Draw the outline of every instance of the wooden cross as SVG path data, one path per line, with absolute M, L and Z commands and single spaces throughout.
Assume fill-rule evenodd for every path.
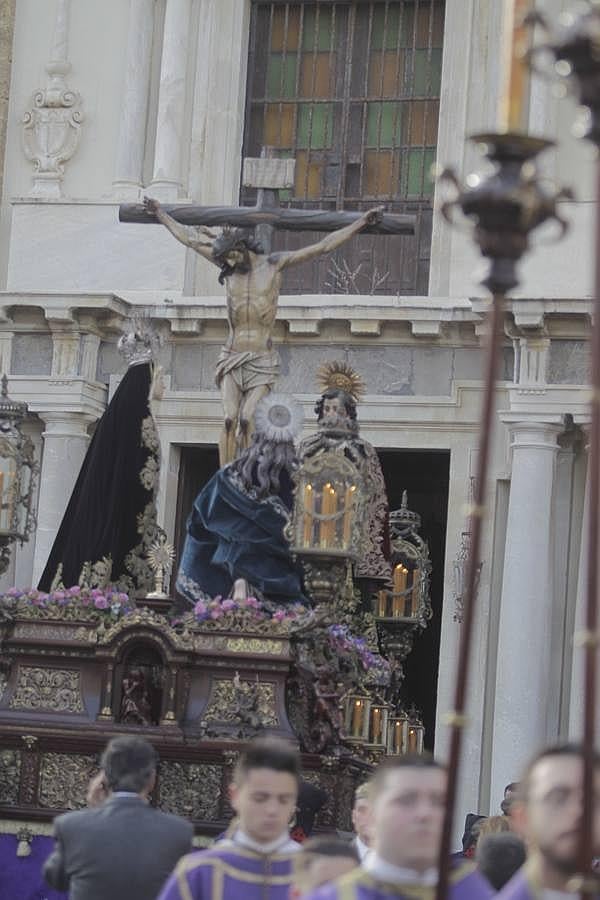
M 271 235 L 273 230 L 331 232 L 351 224 L 361 216 L 361 212 L 286 209 L 279 206 L 278 191 L 293 187 L 295 161 L 291 159 L 277 159 L 265 155 L 260 158 L 245 158 L 244 163 L 243 186 L 257 188 L 257 204 L 253 207 L 205 207 L 193 205 L 164 205 L 163 209 L 179 223 L 192 226 L 227 226 L 255 228 L 266 252 L 270 250 Z M 414 235 L 416 220 L 415 215 L 383 213 L 380 221 L 363 229 L 363 234 L 377 234 Z M 156 216 L 148 214 L 142 204 L 126 203 L 119 206 L 119 220 L 124 223 L 157 224 Z

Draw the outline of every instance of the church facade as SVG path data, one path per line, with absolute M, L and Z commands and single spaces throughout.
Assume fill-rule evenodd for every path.
M 365 379 L 367 392 L 359 408 L 361 434 L 378 448 L 391 492 L 406 490 L 413 508 L 431 504 L 423 533 L 435 550 L 433 639 L 414 648 L 432 691 L 429 741 L 443 758 L 460 631 L 461 552 L 466 544 L 465 515 L 475 473 L 487 301 L 479 282 L 483 269 L 468 235 L 444 225 L 437 211 L 444 195 L 428 178 L 431 163 L 453 166 L 461 178 L 481 167 L 477 150 L 464 136 L 494 127 L 499 82 L 501 5 L 490 0 L 347 0 L 325 3 L 236 0 L 52 0 L 3 3 L 0 32 L 0 367 L 9 377 L 9 394 L 29 404 L 28 427 L 41 461 L 36 534 L 15 553 L 3 586 L 37 584 L 94 428 L 124 370 L 115 343 L 135 311 L 151 316 L 161 336 L 166 392 L 156 408 L 162 453 L 158 518 L 171 539 L 178 540 L 193 491 L 211 474 L 223 414 L 213 371 L 227 332 L 226 307 L 215 269 L 156 225 L 119 224 L 118 205 L 150 195 L 166 203 L 230 206 L 254 202 L 253 185 L 241 185 L 242 158 L 259 156 L 264 146 L 295 162 L 294 181 L 278 200 L 303 208 L 362 209 L 377 205 L 416 216 L 414 237 L 362 237 L 345 253 L 298 271 L 283 287 L 274 337 L 283 363 L 277 388 L 294 394 L 304 407 L 307 434 L 313 426 L 317 367 L 327 360 L 344 359 Z M 505 783 L 516 780 L 527 757 L 541 743 L 581 732 L 582 677 L 573 639 L 581 613 L 585 541 L 581 539 L 586 487 L 587 355 L 591 310 L 594 210 L 592 149 L 570 135 L 576 107 L 534 78 L 529 95 L 529 131 L 558 141 L 542 162 L 545 176 L 574 188 L 576 200 L 563 203 L 570 232 L 555 246 L 551 228 L 541 234 L 521 267 L 521 282 L 507 306 L 482 556 L 470 707 L 459 810 L 497 811 Z M 277 246 L 301 246 L 310 236 L 279 234 Z M 542 3 L 552 18 L 562 10 L 561 0 Z

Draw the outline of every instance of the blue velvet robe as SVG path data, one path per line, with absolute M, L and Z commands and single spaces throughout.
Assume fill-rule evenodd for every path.
M 210 849 L 186 855 L 181 859 L 157 900 L 243 900 L 289 900 L 289 890 L 293 876 L 292 865 L 295 852 L 281 852 L 270 854 L 260 854 L 249 849 L 237 846 L 230 840 L 223 840 Z
M 409 900 L 434 900 L 436 891 L 435 887 L 409 883 L 401 884 L 394 884 L 381 881 L 363 868 L 356 868 L 341 878 L 320 888 L 302 900 L 398 900 L 402 898 Z M 451 874 L 447 900 L 491 900 L 496 894 L 485 878 L 478 873 L 470 863 L 460 865 Z
M 235 486 L 227 475 L 225 469 L 220 469 L 207 483 L 197 496 L 187 524 L 187 533 L 177 579 L 177 590 L 193 602 L 206 597 L 229 596 L 235 579 L 244 578 L 268 600 L 278 604 L 308 603 L 302 593 L 300 574 L 293 561 L 283 530 L 286 523 L 283 504 L 254 500 Z

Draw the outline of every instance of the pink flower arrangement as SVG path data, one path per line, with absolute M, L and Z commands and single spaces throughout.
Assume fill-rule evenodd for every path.
M 243 613 L 259 620 L 270 618 L 277 622 L 291 621 L 306 612 L 305 608 L 299 604 L 284 608 L 277 609 L 273 612 L 268 611 L 257 598 L 251 596 L 240 600 L 235 600 L 231 598 L 224 598 L 218 596 L 214 598 L 198 600 L 193 608 L 196 619 L 200 622 L 208 620 L 217 620 L 236 613 Z
M 61 588 L 48 593 L 32 589 L 27 590 L 14 587 L 9 588 L 4 594 L 0 594 L 0 606 L 10 610 L 16 608 L 18 604 L 40 608 L 61 607 L 69 606 L 74 607 L 94 608 L 100 612 L 116 617 L 125 615 L 132 611 L 133 607 L 127 594 L 108 586 L 103 590 L 96 588 L 92 589 L 76 585 L 69 588 Z

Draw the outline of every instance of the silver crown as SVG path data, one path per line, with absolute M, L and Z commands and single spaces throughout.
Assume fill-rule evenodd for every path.
M 119 352 L 130 366 L 151 362 L 155 356 L 160 346 L 160 337 L 151 324 L 150 319 L 136 317 L 131 320 L 131 328 L 120 337 L 117 346 Z
M 255 428 L 256 432 L 275 442 L 293 442 L 298 436 L 302 428 L 303 416 L 302 406 L 291 396 L 277 393 L 269 393 L 258 404 L 255 414 Z

